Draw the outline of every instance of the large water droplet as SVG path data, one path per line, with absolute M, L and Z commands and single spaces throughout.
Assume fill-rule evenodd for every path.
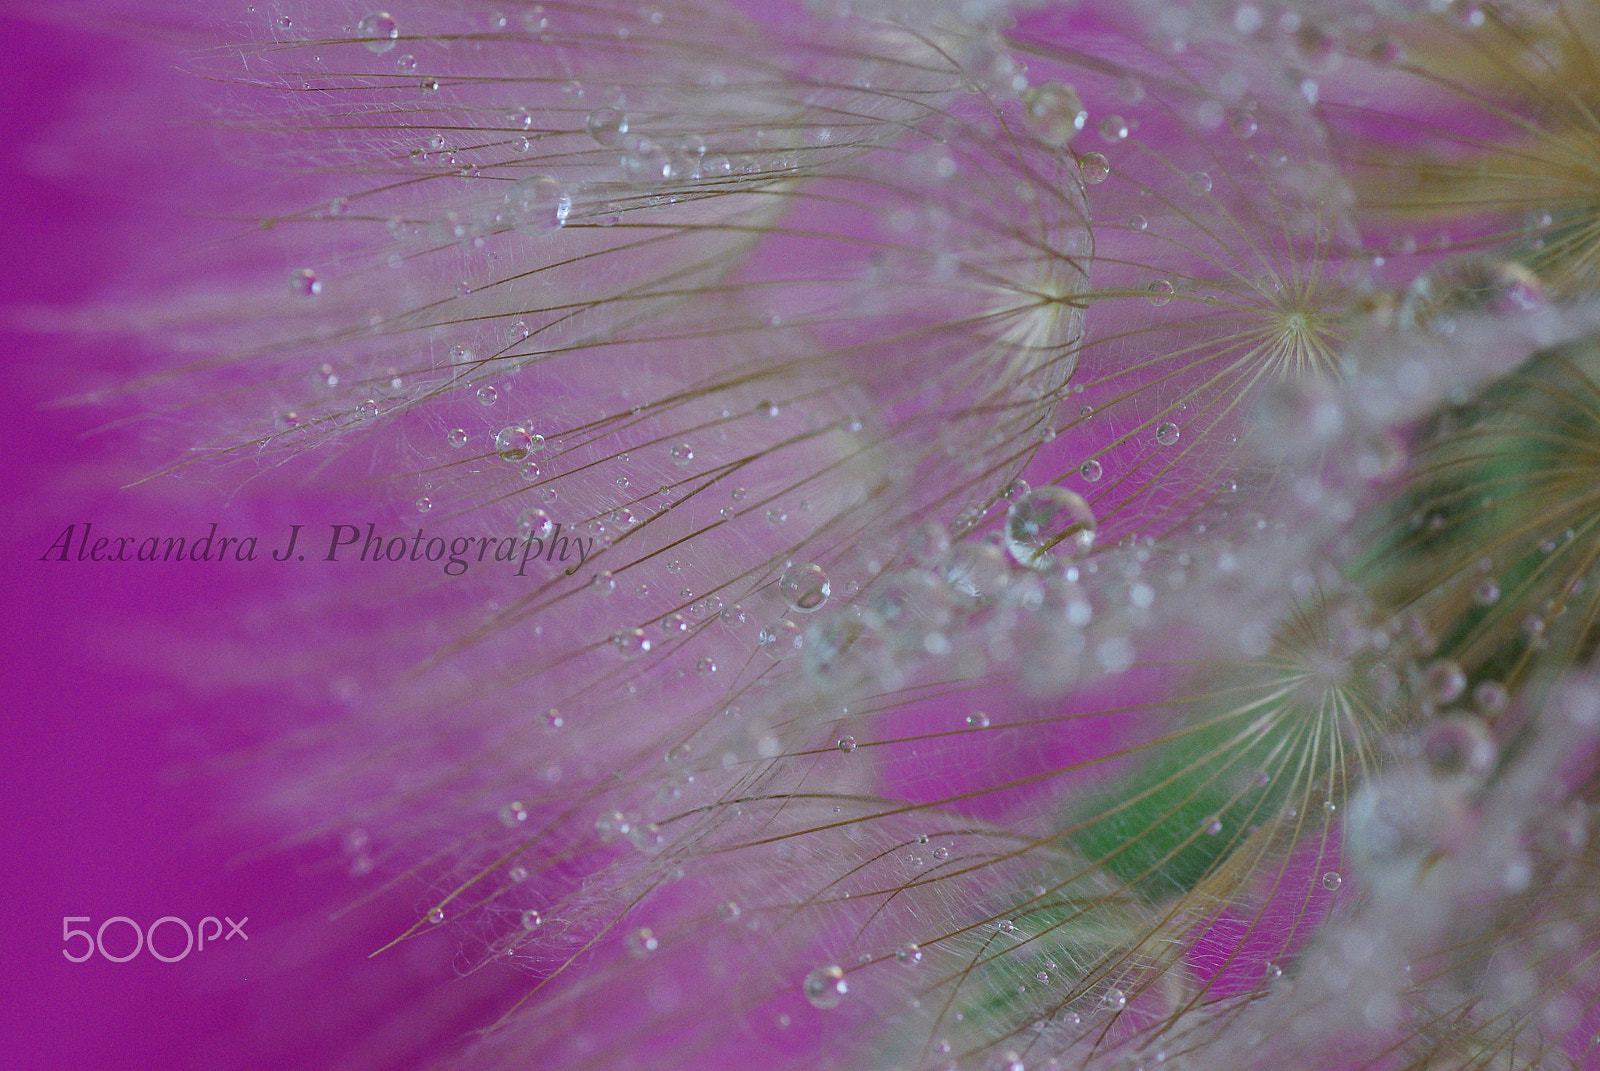
M 514 462 L 521 461 L 527 457 L 533 445 L 533 436 L 521 425 L 512 425 L 500 429 L 495 438 L 495 450 L 503 460 Z
M 616 144 L 621 135 L 628 133 L 629 125 L 626 115 L 618 109 L 611 107 L 600 107 L 590 112 L 586 118 L 585 127 L 588 133 L 598 144 L 609 147 Z
M 1462 315 L 1504 315 L 1531 312 L 1544 306 L 1546 298 L 1540 279 L 1522 264 L 1474 255 L 1454 260 L 1418 277 L 1408 289 L 1398 312 L 1398 323 L 1404 327 L 1447 333 L 1454 329 L 1455 317 Z
M 1071 558 L 1080 556 L 1090 550 L 1094 542 L 1096 522 L 1093 512 L 1082 497 L 1061 487 L 1050 485 L 1035 490 L 1010 505 L 1005 531 L 1007 549 L 1016 561 L 1031 568 L 1044 570 L 1056 562 L 1058 554 Z
M 369 51 L 376 54 L 386 53 L 393 49 L 398 36 L 398 26 L 393 16 L 384 10 L 366 15 L 357 22 L 357 33 L 363 40 L 364 47 Z
M 504 196 L 512 227 L 522 233 L 545 234 L 558 229 L 565 224 L 571 209 L 570 195 L 559 181 L 549 175 L 532 175 L 518 180 Z
M 780 660 L 794 656 L 802 650 L 804 642 L 802 630 L 794 622 L 784 619 L 762 629 L 758 635 L 758 645 L 772 658 Z
M 1091 152 L 1084 155 L 1079 162 L 1079 168 L 1084 182 L 1091 185 L 1100 183 L 1109 177 L 1111 168 L 1108 160 L 1103 154 L 1096 152 Z
M 812 612 L 821 608 L 827 601 L 832 590 L 829 577 L 822 567 L 813 563 L 796 563 L 783 572 L 779 581 L 779 591 L 786 604 L 792 609 L 802 612 Z
M 1479 781 L 1487 778 L 1494 770 L 1498 761 L 1498 744 L 1485 722 L 1473 716 L 1459 715 L 1440 719 L 1427 728 L 1423 741 L 1423 755 L 1435 772 L 1448 777 L 1462 776 Z
M 1072 86 L 1056 82 L 1047 82 L 1031 88 L 1023 95 L 1028 123 L 1042 141 L 1053 146 L 1063 146 L 1069 143 L 1083 127 L 1088 117 L 1081 98 Z
M 826 1010 L 837 1007 L 848 992 L 848 984 L 843 969 L 837 965 L 827 965 L 813 970 L 806 975 L 802 988 L 807 1000 L 815 1007 Z
M 1460 666 L 1452 660 L 1442 659 L 1429 664 L 1424 671 L 1423 680 L 1428 697 L 1433 701 L 1440 704 L 1451 703 L 1464 693 L 1467 683 L 1466 675 Z

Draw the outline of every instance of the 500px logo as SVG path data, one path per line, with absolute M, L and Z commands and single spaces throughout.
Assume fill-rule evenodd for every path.
M 237 922 L 224 915 L 230 930 L 223 938 L 223 922 L 213 916 L 205 916 L 194 929 L 186 921 L 175 916 L 164 916 L 151 923 L 147 930 L 141 930 L 137 923 L 125 916 L 115 916 L 104 920 L 92 935 L 87 929 L 75 929 L 72 924 L 79 922 L 90 923 L 92 918 L 86 916 L 63 917 L 63 942 L 70 945 L 74 938 L 82 937 L 85 943 L 81 954 L 75 955 L 70 947 L 64 947 L 61 954 L 73 963 L 84 963 L 98 951 L 102 958 L 115 963 L 129 962 L 145 949 L 157 959 L 169 964 L 184 960 L 193 951 L 204 951 L 207 941 L 231 940 L 236 936 L 249 941 L 243 927 L 249 920 L 247 916 Z M 174 955 L 165 954 L 156 948 L 156 934 L 164 925 L 180 927 L 185 935 L 185 943 L 181 952 Z M 132 950 L 118 956 L 107 950 L 105 939 L 107 929 L 117 923 L 124 924 L 133 934 Z M 207 935 L 207 924 L 213 926 L 213 931 Z M 172 943 L 165 937 L 163 942 Z

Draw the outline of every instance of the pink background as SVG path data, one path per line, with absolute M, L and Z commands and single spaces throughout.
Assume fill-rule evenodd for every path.
M 119 490 L 130 473 L 148 471 L 156 457 L 142 424 L 86 435 L 119 413 L 118 407 L 53 407 L 51 402 L 111 380 L 142 357 L 120 346 L 34 330 L 45 317 L 81 310 L 141 265 L 141 238 L 185 215 L 188 200 L 226 185 L 227 175 L 186 172 L 196 135 L 133 109 L 119 90 L 137 84 L 141 103 L 180 91 L 182 80 L 159 55 L 93 32 L 0 19 L 0 96 L 7 147 L 0 160 L 0 238 L 8 271 L 0 306 L 0 382 L 9 419 L 0 424 L 7 513 L 3 554 L 6 747 L 3 888 L 12 939 L 1 1001 L 6 1068 L 51 1070 L 407 1066 L 503 1007 L 506 976 L 489 971 L 455 982 L 454 938 L 442 931 L 372 960 L 366 957 L 412 921 L 418 890 L 404 887 L 334 917 L 372 886 L 349 877 L 324 841 L 293 850 L 272 850 L 281 831 L 237 822 L 226 757 L 328 713 L 296 696 L 234 686 L 200 692 L 182 683 L 281 581 L 270 572 L 206 563 L 119 565 L 38 560 L 66 525 L 90 521 L 107 534 L 203 532 L 211 519 L 243 529 L 292 505 L 282 488 L 254 501 L 190 479 Z M 90 927 L 119 914 L 146 925 L 163 916 L 248 918 L 246 934 L 169 965 L 144 952 L 128 963 L 68 962 L 62 955 L 63 916 L 90 916 Z M 172 955 L 182 943 L 178 926 L 161 930 L 162 949 Z M 114 951 L 132 942 L 125 925 L 106 932 Z M 424 1016 L 412 1001 L 433 992 Z

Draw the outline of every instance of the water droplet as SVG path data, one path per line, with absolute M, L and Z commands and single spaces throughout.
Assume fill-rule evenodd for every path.
M 504 197 L 512 227 L 520 232 L 532 234 L 545 234 L 558 229 L 565 224 L 571 209 L 570 195 L 559 181 L 549 175 L 531 175 L 516 181 Z
M 742 914 L 742 909 L 737 902 L 730 900 L 717 905 L 716 913 L 719 919 L 725 922 L 732 922 L 738 920 Z
M 521 883 L 527 880 L 530 873 L 526 867 L 519 865 L 510 868 L 507 872 L 508 879 L 514 883 Z
M 523 929 L 531 931 L 541 926 L 543 921 L 538 911 L 531 909 L 521 912 L 521 924 Z
M 660 852 L 665 845 L 666 840 L 658 825 L 652 822 L 644 822 L 633 827 L 629 832 L 628 837 L 631 844 L 637 849 L 648 854 L 654 854 Z
M 1398 41 L 1390 37 L 1383 37 L 1373 42 L 1366 54 L 1369 61 L 1380 67 L 1392 67 L 1398 64 L 1404 54 L 1404 49 Z
M 513 150 L 518 153 L 525 153 L 530 150 L 532 143 L 528 137 L 524 136 L 518 136 L 513 140 L 512 145 Z
M 825 1010 L 837 1007 L 848 992 L 848 985 L 843 969 L 837 965 L 827 965 L 813 970 L 807 974 L 803 982 L 802 988 L 806 998 L 814 1007 Z
M 1087 482 L 1097 482 L 1103 477 L 1103 469 L 1102 464 L 1093 458 L 1084 462 L 1080 467 L 1080 474 Z
M 1093 185 L 1103 182 L 1109 175 L 1111 170 L 1109 162 L 1103 154 L 1096 152 L 1091 152 L 1084 155 L 1079 162 L 1079 169 L 1085 183 Z
M 634 659 L 650 652 L 653 647 L 653 641 L 648 637 L 643 629 L 635 627 L 614 632 L 610 638 L 611 645 L 626 659 Z
M 388 52 L 394 48 L 398 35 L 398 27 L 395 19 L 385 10 L 366 15 L 357 22 L 357 34 L 364 39 L 364 47 L 372 53 L 381 54 Z
M 1342 878 L 1339 873 L 1330 871 L 1323 874 L 1321 881 L 1324 888 L 1331 892 L 1336 891 L 1342 886 Z
M 426 514 L 431 511 L 433 507 L 433 503 L 430 497 L 426 496 L 421 496 L 416 500 L 415 505 L 418 512 Z
M 437 925 L 441 923 L 445 920 L 445 915 L 442 909 L 436 908 L 427 916 L 428 923 Z
M 480 404 L 486 407 L 492 406 L 498 401 L 498 392 L 496 388 L 492 386 L 483 386 L 476 392 L 476 396 Z
M 1464 693 L 1467 682 L 1466 674 L 1456 662 L 1446 659 L 1442 659 L 1432 663 L 1424 670 L 1423 681 L 1428 697 L 1435 703 L 1446 704 L 1454 701 Z
M 1110 988 L 1105 993 L 1102 999 L 1103 1006 L 1110 1010 L 1120 1010 L 1126 1007 L 1127 999 L 1125 992 L 1116 988 Z
M 1491 716 L 1504 712 L 1509 707 L 1509 692 L 1502 683 L 1492 680 L 1480 682 L 1473 690 L 1474 703 L 1481 712 Z
M 1047 569 L 1056 562 L 1058 553 L 1072 559 L 1090 551 L 1094 541 L 1096 522 L 1093 512 L 1081 496 L 1064 488 L 1048 485 L 1031 492 L 1010 506 L 1005 529 L 1006 548 L 1018 563 L 1036 569 Z
M 630 932 L 625 941 L 629 954 L 637 959 L 643 959 L 659 949 L 659 940 L 649 927 L 639 927 Z
M 1110 115 L 1101 119 L 1098 125 L 1099 134 L 1107 141 L 1113 143 L 1125 140 L 1129 135 L 1129 128 L 1125 119 L 1119 115 Z
M 696 457 L 693 450 L 687 443 L 680 443 L 670 447 L 670 455 L 675 464 L 686 465 Z
M 1196 196 L 1203 196 L 1211 192 L 1213 184 L 1211 176 L 1207 172 L 1199 171 L 1190 175 L 1187 183 L 1190 193 Z
M 1155 435 L 1157 443 L 1163 446 L 1171 446 L 1178 442 L 1180 435 L 1180 430 L 1175 423 L 1168 421 L 1159 424 L 1156 429 Z
M 975 729 L 984 729 L 989 727 L 991 723 L 989 716 L 984 712 L 979 711 L 966 716 L 965 721 L 968 728 Z M 1002 926 L 1009 926 L 1008 922 Z
M 1170 303 L 1175 292 L 1175 287 L 1169 280 L 1163 279 L 1151 283 L 1147 289 L 1148 299 L 1153 306 L 1161 307 Z
M 803 633 L 793 621 L 781 620 L 761 630 L 758 636 L 758 645 L 772 658 L 781 660 L 799 653 L 803 646 Z
M 1492 579 L 1484 578 L 1476 585 L 1473 595 L 1474 601 L 1481 606 L 1490 606 L 1499 600 L 1501 592 L 1498 584 Z
M 611 595 L 616 589 L 616 582 L 613 574 L 608 571 L 601 571 L 594 576 L 590 582 L 590 587 L 601 595 Z
M 855 738 L 847 735 L 839 738 L 837 742 L 838 750 L 846 754 L 853 752 L 857 746 Z
M 314 270 L 309 268 L 300 268 L 289 272 L 288 284 L 289 292 L 296 297 L 309 299 L 320 295 L 322 291 L 322 284 Z
M 1493 773 L 1498 761 L 1498 745 L 1488 726 L 1482 719 L 1465 714 L 1443 718 L 1429 725 L 1425 733 L 1422 747 L 1423 755 L 1433 770 L 1447 777 L 1462 776 L 1481 781 Z
M 912 942 L 908 942 L 899 946 L 894 954 L 898 963 L 908 966 L 914 966 L 920 963 L 923 957 L 923 952 L 917 944 Z
M 1046 82 L 1027 90 L 1024 95 L 1025 114 L 1029 125 L 1045 144 L 1061 147 L 1067 145 L 1084 126 L 1088 116 L 1080 96 L 1072 86 L 1057 82 Z
M 516 828 L 518 824 L 526 820 L 527 812 L 524 804 L 519 801 L 513 801 L 504 805 L 499 809 L 498 816 L 500 823 L 508 828 Z
M 779 593 L 790 608 L 802 612 L 812 612 L 821 608 L 827 601 L 831 593 L 830 579 L 822 567 L 813 563 L 797 563 L 784 571 L 779 580 Z
M 518 534 L 524 537 L 543 539 L 548 537 L 553 532 L 554 524 L 549 514 L 541 508 L 531 508 L 518 515 L 516 523 Z
M 1292 55 L 1302 68 L 1313 74 L 1328 74 L 1338 66 L 1342 58 L 1337 41 L 1331 34 L 1315 24 L 1305 24 L 1292 37 Z
M 1502 261 L 1488 256 L 1468 255 L 1443 264 L 1416 278 L 1407 290 L 1397 315 L 1400 326 L 1417 329 L 1449 331 L 1457 315 L 1504 315 L 1530 312 L 1543 307 L 1546 299 L 1541 281 L 1531 270 L 1513 261 Z
M 626 115 L 618 109 L 611 107 L 599 107 L 590 112 L 585 120 L 585 128 L 591 138 L 601 145 L 609 147 L 616 144 L 621 136 L 629 132 L 629 124 Z
M 449 361 L 453 364 L 466 364 L 474 362 L 476 358 L 475 352 L 470 346 L 458 343 L 452 346 L 448 354 Z
M 468 441 L 469 437 L 465 429 L 455 428 L 450 431 L 447 436 L 449 444 L 455 448 L 461 448 L 465 446 Z
M 521 425 L 511 425 L 501 429 L 495 436 L 495 450 L 503 460 L 514 462 L 523 461 L 528 455 L 533 445 L 533 436 Z

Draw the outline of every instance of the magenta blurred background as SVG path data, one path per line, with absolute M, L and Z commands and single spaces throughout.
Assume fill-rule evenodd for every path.
M 0 18 L 0 80 L 7 148 L 0 156 L 0 236 L 9 270 L 0 305 L 0 375 L 8 418 L 0 429 L 5 473 L 5 749 L 4 886 L 14 944 L 5 978 L 4 1067 L 56 1071 L 137 1069 L 409 1066 L 504 1007 L 506 976 L 489 970 L 458 981 L 453 936 L 439 931 L 371 960 L 368 955 L 414 920 L 419 889 L 403 885 L 358 905 L 376 882 L 352 878 L 326 839 L 290 849 L 278 847 L 285 830 L 239 821 L 239 768 L 271 771 L 271 758 L 249 748 L 328 716 L 304 689 L 183 684 L 222 649 L 249 660 L 252 614 L 281 594 L 282 573 L 210 562 L 154 565 L 39 561 L 67 525 L 93 521 L 99 534 L 203 534 L 212 519 L 239 532 L 266 531 L 307 506 L 277 480 L 234 495 L 238 482 L 170 479 L 119 489 L 163 457 L 144 422 L 108 427 L 127 406 L 58 406 L 59 400 L 114 381 L 149 355 L 42 327 L 123 288 L 130 274 L 151 269 L 143 250 L 231 176 L 192 166 L 206 137 L 200 127 L 149 110 L 152 101 L 182 101 L 186 82 L 159 50 L 85 29 Z M 91 931 L 115 915 L 147 925 L 164 916 L 248 918 L 244 933 L 170 965 L 144 951 L 129 962 L 68 962 L 62 955 L 65 916 L 88 916 Z M 131 931 L 118 922 L 105 933 L 114 954 L 132 945 Z M 169 923 L 159 933 L 164 954 L 182 946 L 182 929 Z M 413 1001 L 431 993 L 425 1014 Z

